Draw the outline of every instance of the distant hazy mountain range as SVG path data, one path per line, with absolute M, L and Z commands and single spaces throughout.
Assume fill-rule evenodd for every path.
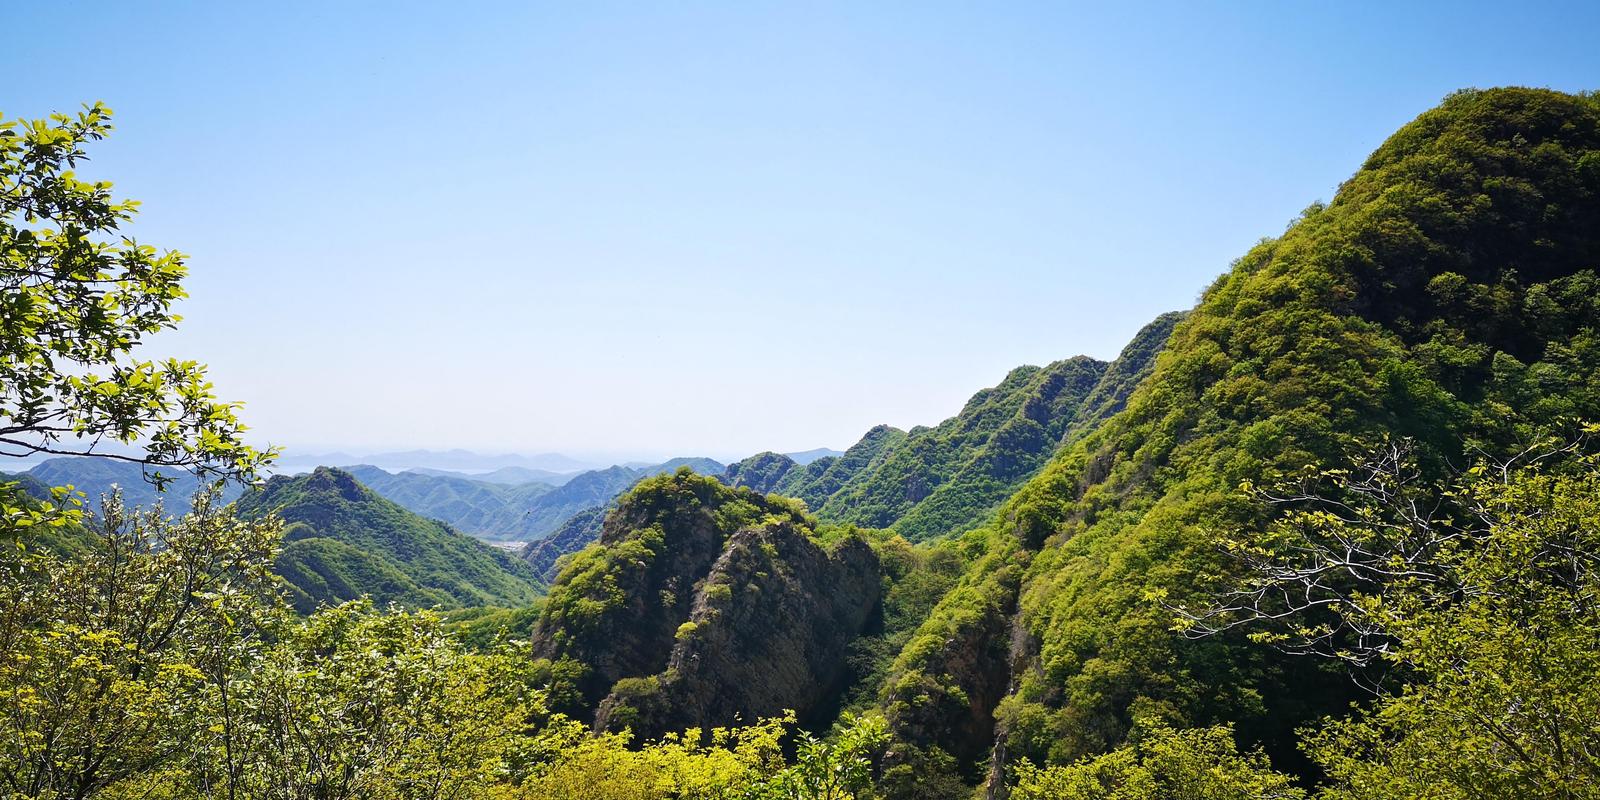
M 542 483 L 552 486 L 558 486 L 568 482 L 580 472 L 555 472 L 547 470 L 521 467 L 505 467 L 487 472 L 473 473 L 425 467 L 415 467 L 404 471 L 426 475 L 457 478 L 482 482 L 512 485 L 531 483 Z
M 694 457 L 676 458 L 657 463 L 635 462 L 603 468 L 572 471 L 567 468 L 583 463 L 559 454 L 484 456 L 464 450 L 438 451 L 413 450 L 372 456 L 375 461 L 319 463 L 297 470 L 292 462 L 280 473 L 307 472 L 319 466 L 338 466 L 383 498 L 415 514 L 447 523 L 452 528 L 480 539 L 500 541 L 536 541 L 557 530 L 577 513 L 605 508 L 641 479 L 686 467 L 702 475 L 720 476 L 727 467 L 714 459 Z M 169 512 L 181 512 L 201 484 L 189 473 L 167 470 L 175 479 L 166 493 L 159 493 L 138 464 L 98 458 L 57 457 L 15 472 L 46 486 L 73 485 L 96 507 L 100 498 L 119 488 L 127 505 L 149 506 L 161 500 Z M 822 448 L 786 455 L 794 464 L 838 455 L 838 451 Z M 225 487 L 224 499 L 232 502 L 246 493 L 245 488 L 235 484 Z M 469 471 L 508 459 L 527 463 L 500 466 L 488 471 Z M 397 467 L 425 460 L 428 466 Z
M 604 465 L 572 458 L 558 453 L 545 453 L 533 455 L 511 454 L 488 455 L 462 449 L 439 451 L 421 449 L 379 453 L 359 456 L 341 452 L 325 453 L 306 453 L 286 452 L 280 457 L 276 466 L 280 471 L 289 472 L 308 470 L 317 466 L 333 464 L 369 464 L 392 471 L 421 469 L 475 473 L 487 473 L 512 468 L 558 475 L 574 473 L 597 468 Z
M 720 475 L 725 466 L 709 458 L 678 458 L 637 468 L 621 465 L 564 476 L 557 484 L 535 480 L 516 484 L 483 480 L 479 476 L 433 470 L 411 470 L 395 473 L 367 464 L 341 467 L 375 492 L 414 513 L 443 521 L 460 530 L 482 539 L 506 541 L 529 541 L 544 537 L 578 512 L 608 503 L 643 478 L 684 467 L 706 475 Z
M 615 466 L 558 476 L 528 468 L 503 468 L 483 477 L 429 468 L 394 473 L 370 464 L 339 466 L 380 496 L 413 513 L 447 523 L 455 529 L 481 539 L 519 541 L 535 540 L 553 532 L 572 515 L 592 507 L 605 506 L 641 479 L 685 467 L 704 475 L 720 475 L 726 466 L 709 458 L 678 458 L 642 467 Z M 138 464 L 104 459 L 62 457 L 47 461 L 19 473 L 45 486 L 74 485 L 97 508 L 100 497 L 120 488 L 126 505 L 149 506 L 161 500 L 169 512 L 181 512 L 200 485 L 194 477 L 181 471 L 165 471 L 176 478 L 165 494 L 157 491 Z M 244 487 L 235 484 L 225 487 L 224 498 L 232 501 L 247 493 Z M 531 474 L 535 479 L 511 482 Z

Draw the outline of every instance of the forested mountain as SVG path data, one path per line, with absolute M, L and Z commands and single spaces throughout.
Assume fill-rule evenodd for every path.
M 907 437 L 905 432 L 886 425 L 879 425 L 868 431 L 861 440 L 837 457 L 822 457 L 794 470 L 788 471 L 774 488 L 777 493 L 805 501 L 809 509 L 818 509 L 843 486 L 857 476 L 876 468 Z
M 1600 419 L 1600 110 L 1591 100 L 1546 91 L 1512 89 L 1458 93 L 1384 142 L 1327 206 L 1314 206 L 1282 236 L 1259 244 L 1210 287 L 1122 411 L 1066 449 L 970 539 L 985 551 L 901 655 L 885 691 L 884 708 L 907 753 L 937 747 L 973 764 L 994 752 L 1005 761 L 1064 762 L 1115 747 L 1141 708 L 1187 726 L 1226 721 L 1291 765 L 1293 729 L 1348 703 L 1341 677 L 1233 634 L 1192 641 L 1173 635 L 1171 604 L 1202 603 L 1238 568 L 1219 543 L 1224 535 L 1264 543 L 1271 510 L 1240 485 L 1273 486 L 1316 464 L 1334 468 L 1383 437 L 1410 437 L 1429 472 L 1484 456 L 1509 456 L 1578 419 Z
M 780 482 L 790 471 L 801 466 L 789 456 L 769 451 L 765 451 L 728 466 L 722 477 L 723 481 L 731 486 L 749 488 L 757 492 L 766 493 L 775 491 Z
M 262 489 L 242 495 L 236 504 L 241 515 L 248 518 L 275 514 L 287 523 L 276 568 L 289 589 L 291 603 L 302 612 L 366 595 L 380 603 L 395 602 L 414 608 L 437 606 L 448 608 L 477 605 L 512 606 L 528 604 L 538 596 L 540 584 L 529 567 L 510 553 L 490 547 L 437 521 L 422 518 L 379 496 L 347 472 L 325 467 L 303 476 L 272 477 Z
M 559 560 L 580 551 L 600 538 L 603 524 L 609 512 L 614 506 L 618 496 L 614 495 L 601 502 L 573 511 L 553 532 L 526 545 L 520 555 L 546 583 L 555 579 Z M 716 475 L 724 468 L 717 461 L 703 458 L 679 458 L 639 471 L 650 474 L 659 474 L 684 469 L 703 475 Z M 592 492 L 588 498 L 574 496 L 573 503 L 582 502 L 595 496 Z
M 892 529 L 915 542 L 972 528 L 1046 462 L 1063 443 L 1121 409 L 1131 391 L 1150 369 L 1181 313 L 1164 314 L 1143 328 L 1111 364 L 1081 356 L 1040 367 L 1024 366 L 1012 371 L 1000 385 L 975 394 L 958 415 L 932 428 L 917 428 L 906 434 L 885 426 L 876 427 L 840 458 L 820 458 L 804 466 L 778 454 L 765 452 L 730 467 L 725 479 L 732 484 L 802 498 L 821 520 Z
M 461 531 L 486 539 L 502 538 L 502 532 L 514 530 L 521 524 L 516 509 L 524 508 L 555 488 L 550 484 L 534 482 L 511 486 L 456 477 L 409 471 L 394 473 L 369 465 L 340 467 L 383 497 L 417 514 L 442 521 Z

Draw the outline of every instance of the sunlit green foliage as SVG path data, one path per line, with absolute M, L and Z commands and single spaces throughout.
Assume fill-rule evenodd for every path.
M 829 514 L 908 527 L 898 532 L 819 523 L 801 503 L 681 472 L 646 481 L 618 504 L 599 544 L 572 557 L 540 610 L 524 565 L 384 502 L 336 471 L 278 482 L 239 503 L 251 523 L 218 511 L 207 495 L 182 519 L 125 512 L 116 501 L 87 527 L 13 490 L 0 526 L 0 791 L 31 800 L 254 798 L 944 798 L 968 796 L 985 777 L 1014 798 L 1575 799 L 1597 797 L 1600 718 L 1600 461 L 1539 449 L 1600 409 L 1600 102 L 1536 89 L 1458 93 L 1393 136 L 1333 198 L 1245 256 L 1171 333 L 1142 335 L 1128 351 L 1146 362 L 1167 341 L 1152 373 L 1076 360 L 1018 372 L 939 429 L 876 430 L 844 457 L 754 474 Z M 7 210 L 8 270 L 48 248 L 138 274 L 98 323 L 135 332 L 88 355 L 118 359 L 141 335 L 169 325 L 178 259 L 22 230 L 23 205 Z M 155 450 L 176 462 L 247 473 L 255 455 L 235 442 L 231 415 L 210 436 L 158 403 L 133 420 L 119 403 L 161 370 L 133 368 L 106 380 L 37 373 L 82 395 L 72 413 L 176 435 Z M 56 173 L 104 122 L 95 110 L 1 140 L 9 165 L 35 158 L 36 172 L 0 171 L 9 196 L 56 192 L 105 219 L 126 218 L 97 188 Z M 1346 578 L 1316 581 L 1303 606 L 1225 606 L 1221 624 L 1191 609 L 1263 587 L 1251 571 L 1285 554 L 1302 559 L 1276 579 L 1319 574 L 1318 554 L 1338 551 Z M 673 721 L 743 697 L 799 686 L 810 704 L 777 717 L 659 736 Z M 1362 444 L 1412 441 L 1417 492 L 1366 491 L 1350 483 Z M 54 329 L 30 325 L 30 302 L 6 308 L 4 335 L 26 338 L 7 370 L 34 371 Z M 1062 446 L 1061 452 L 979 528 L 920 547 L 907 539 L 961 530 Z M 1262 487 L 1327 477 L 1335 493 L 1262 502 Z M 1358 708 L 1342 663 L 1305 657 L 1326 650 L 1383 688 Z M 356 598 L 364 594 L 409 605 L 484 606 L 443 616 Z M 301 610 L 353 598 L 302 617 L 285 608 L 275 566 Z M 34 286 L 86 298 L 70 273 Z M 116 304 L 146 302 L 140 323 Z M 1486 464 L 1459 478 L 1453 464 Z
M 257 644 L 268 614 L 256 599 L 272 587 L 270 568 L 278 531 L 274 523 L 239 524 L 212 509 L 209 497 L 201 496 L 192 515 L 171 524 L 152 512 L 127 513 L 114 497 L 90 526 L 88 547 L 70 556 L 33 546 L 0 548 L 0 784 L 19 797 L 89 797 L 120 781 L 163 767 L 188 763 L 192 742 L 216 722 L 205 686 L 231 671 Z
M 243 443 L 234 404 L 218 401 L 201 365 L 185 360 L 139 361 L 132 356 L 145 337 L 176 326 L 172 304 L 184 297 L 185 257 L 176 251 L 160 251 L 119 234 L 137 211 L 137 201 L 114 199 L 109 182 L 83 180 L 74 170 L 88 158 L 85 147 L 111 133 L 110 110 L 97 103 L 77 114 L 30 120 L 0 118 L 0 451 L 10 454 L 89 452 L 104 439 L 145 448 L 142 456 L 115 455 L 154 466 L 186 468 L 216 475 L 250 478 L 267 457 Z
M 1456 491 L 1468 513 L 1454 523 L 1441 521 L 1438 536 L 1456 546 L 1444 547 L 1420 571 L 1440 580 L 1400 579 L 1382 596 L 1365 596 L 1345 612 L 1378 624 L 1391 641 L 1383 657 L 1408 680 L 1385 694 L 1371 711 L 1312 730 L 1310 750 L 1336 782 L 1328 800 L 1375 798 L 1600 798 L 1600 603 L 1600 459 L 1587 457 L 1552 468 L 1477 471 Z
M 1301 800 L 1308 796 L 1289 776 L 1273 771 L 1265 756 L 1258 752 L 1241 754 L 1236 750 L 1232 731 L 1224 726 L 1176 731 L 1157 722 L 1136 723 L 1127 745 L 1111 752 L 1067 766 L 1040 767 L 1024 762 L 1016 766 L 1012 800 Z
M 114 499 L 91 529 L 95 544 L 84 553 L 63 556 L 42 548 L 0 548 L 0 777 L 7 797 L 49 800 L 92 798 L 99 800 L 229 798 L 439 800 L 446 798 L 866 798 L 885 737 L 881 718 L 847 718 L 826 742 L 802 736 L 790 760 L 784 754 L 794 718 L 759 721 L 747 727 L 678 733 L 656 742 L 630 744 L 628 735 L 590 736 L 586 725 L 547 711 L 544 674 L 520 644 L 504 643 L 475 652 L 462 646 L 433 612 L 384 611 L 362 600 L 297 618 L 278 602 L 271 572 L 278 522 L 240 522 L 201 496 L 192 514 L 176 520 L 149 514 L 128 516 Z

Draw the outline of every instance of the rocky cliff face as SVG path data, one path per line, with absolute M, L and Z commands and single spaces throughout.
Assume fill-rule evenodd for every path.
M 804 715 L 828 710 L 847 679 L 845 649 L 871 622 L 878 605 L 881 580 L 877 559 L 865 543 L 852 535 L 825 549 L 796 504 L 683 471 L 640 483 L 606 519 L 599 545 L 577 554 L 555 583 L 532 638 L 535 656 L 577 665 L 576 695 L 581 709 L 596 709 L 599 727 L 633 727 L 636 732 L 654 734 L 689 725 L 722 725 L 792 708 Z
M 880 573 L 877 556 L 861 539 L 847 539 L 830 552 L 811 539 L 808 531 L 787 521 L 778 524 L 743 528 L 731 537 L 708 574 L 698 584 L 689 618 L 678 629 L 665 670 L 644 680 L 619 684 L 599 706 L 595 726 L 604 729 L 632 728 L 638 735 L 655 736 L 684 725 L 708 726 L 782 714 L 787 708 L 799 711 L 803 723 L 826 724 L 850 675 L 845 655 L 850 644 L 870 623 L 879 603 Z

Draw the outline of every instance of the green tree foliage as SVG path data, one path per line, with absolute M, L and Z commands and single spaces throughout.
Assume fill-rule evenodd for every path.
M 1457 93 L 1389 139 L 1333 199 L 1246 255 L 1167 336 L 1141 334 L 1126 355 L 1156 362 L 1151 372 L 1073 361 L 1018 372 L 947 425 L 906 434 L 883 427 L 842 456 L 784 469 L 774 485 L 822 508 L 857 495 L 852 511 L 904 522 L 949 486 L 976 492 L 950 508 L 988 508 L 1005 475 L 1027 483 L 984 526 L 919 547 L 898 532 L 819 524 L 802 503 L 682 472 L 642 482 L 607 518 L 597 544 L 569 558 L 544 608 L 478 608 L 445 616 L 360 600 L 328 608 L 323 602 L 370 594 L 415 605 L 524 604 L 534 585 L 470 539 L 406 513 L 335 470 L 278 481 L 238 502 L 250 523 L 218 510 L 208 493 L 181 519 L 125 510 L 117 499 L 83 528 L 43 504 L 65 499 L 36 486 L 7 506 L 0 560 L 0 793 L 33 800 L 253 798 L 943 798 L 969 796 L 986 771 L 994 796 L 1068 798 L 1572 798 L 1597 797 L 1600 717 L 1600 461 L 1563 437 L 1600 409 L 1600 104 L 1592 97 L 1521 89 Z M 751 724 L 683 730 L 669 722 L 760 707 Z M 1353 710 L 1349 667 L 1380 691 Z M 785 692 L 807 698 L 796 714 L 770 711 Z M 1391 445 L 1376 462 L 1351 456 L 1373 440 Z M 289 613 L 284 588 L 309 615 Z M 1297 727 L 1308 761 L 1294 762 Z M 1458 477 L 1451 464 L 1486 464 Z M 963 527 L 938 513 L 942 533 Z
M 1409 487 L 1417 472 L 1406 457 L 1385 454 L 1365 470 L 1327 474 L 1314 491 L 1293 494 L 1296 509 L 1275 526 L 1279 535 L 1269 546 L 1239 553 L 1254 578 L 1213 613 L 1186 620 L 1216 631 L 1218 617 L 1260 632 L 1256 638 L 1278 646 L 1383 668 L 1404 681 L 1386 687 L 1373 707 L 1353 717 L 1312 728 L 1308 748 L 1334 780 L 1328 798 L 1567 798 L 1599 796 L 1600 692 L 1594 677 L 1600 674 L 1600 457 L 1565 455 L 1572 446 L 1528 449 L 1510 462 L 1481 466 L 1420 493 Z
M 296 800 L 300 798 L 443 798 L 479 795 L 503 780 L 525 755 L 527 724 L 536 698 L 515 680 L 526 657 L 503 651 L 487 654 L 468 654 L 443 631 L 439 617 L 431 613 L 375 612 L 367 601 L 360 601 L 325 610 L 290 625 L 249 666 L 249 672 L 212 685 L 213 722 L 202 749 L 210 758 L 192 769 L 190 778 L 206 796 Z
M 206 685 L 231 671 L 255 643 L 267 616 L 257 601 L 272 585 L 270 566 L 278 532 L 275 523 L 238 524 L 212 507 L 210 497 L 202 495 L 189 516 L 171 524 L 157 512 L 126 513 L 114 496 L 91 526 L 92 543 L 81 553 L 65 556 L 40 547 L 0 547 L 0 784 L 11 797 L 88 798 L 124 780 L 190 761 L 192 744 L 213 723 Z
M 177 325 L 171 304 L 185 296 L 181 283 L 186 273 L 185 256 L 138 243 L 118 233 L 138 209 L 135 201 L 114 199 L 109 182 L 81 180 L 74 170 L 87 159 L 86 146 L 111 132 L 110 111 L 97 103 L 79 113 L 34 120 L 0 118 L 0 451 L 14 455 L 34 453 L 93 453 L 152 466 L 186 468 L 205 474 L 249 478 L 266 457 L 240 440 L 244 427 L 235 416 L 236 404 L 218 401 L 200 365 L 187 360 L 140 361 L 132 355 L 145 337 Z M 96 449 L 105 441 L 143 447 L 140 456 Z
M 504 800 L 563 800 L 580 797 L 592 800 L 863 800 L 877 797 L 871 777 L 887 739 L 881 718 L 844 715 L 827 740 L 801 734 L 793 744 L 794 758 L 784 758 L 792 715 L 735 728 L 693 729 L 630 749 L 628 734 L 587 735 L 585 729 L 557 715 L 547 727 L 540 748 L 549 758 L 534 765 L 526 779 L 493 795 Z
M 423 519 L 380 497 L 343 471 L 321 467 L 309 475 L 273 477 L 261 490 L 246 494 L 237 501 L 239 513 L 247 517 L 274 515 L 288 523 L 276 568 L 286 581 L 292 604 L 305 614 L 322 604 L 334 604 L 367 596 L 380 603 L 396 602 L 410 607 L 519 606 L 533 602 L 541 585 L 528 566 L 513 554 L 486 545 L 435 521 Z
M 1261 752 L 1238 753 L 1231 728 L 1220 726 L 1204 729 L 1174 730 L 1156 721 L 1136 724 L 1127 745 L 1109 753 L 1066 766 L 1038 767 L 1026 762 L 1018 764 L 1010 800 L 1302 800 L 1308 794 L 1294 784 L 1292 777 L 1273 771 Z
M 822 740 L 805 733 L 800 734 L 794 764 L 758 782 L 746 795 L 754 800 L 854 800 L 872 795 L 874 765 L 888 743 L 887 730 L 881 718 L 852 716 L 845 714 L 831 739 Z

